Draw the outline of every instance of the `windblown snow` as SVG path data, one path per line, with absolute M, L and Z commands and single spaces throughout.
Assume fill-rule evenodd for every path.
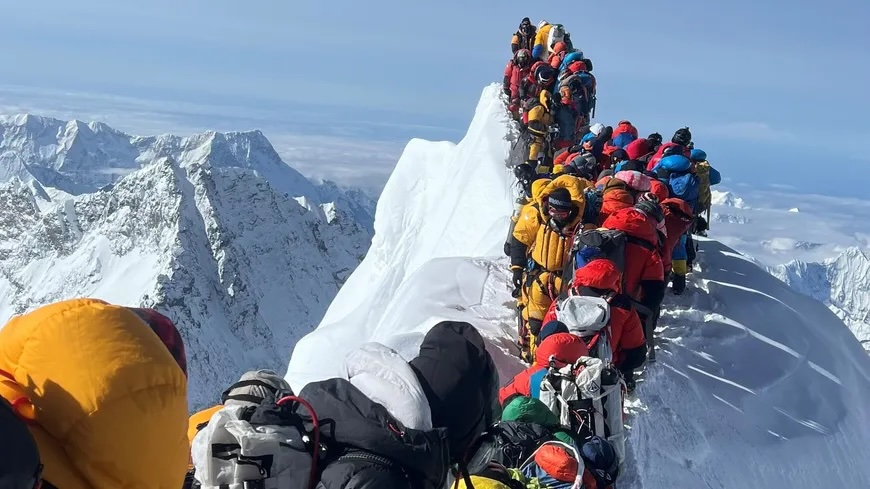
M 661 351 L 658 362 L 648 367 L 630 416 L 630 468 L 619 487 L 634 489 L 671 489 L 677 487 L 709 487 L 757 489 L 829 486 L 869 487 L 870 427 L 870 360 L 844 324 L 824 305 L 794 291 L 746 257 L 718 241 L 704 240 L 687 296 L 667 301 L 659 330 Z M 341 374 L 345 353 L 370 340 L 391 345 L 407 358 L 413 357 L 427 329 L 442 319 L 466 320 L 478 327 L 489 342 L 504 382 L 522 367 L 513 355 L 514 321 L 506 262 L 500 253 L 512 207 L 511 176 L 503 165 L 510 146 L 504 136 L 511 131 L 499 88 L 495 85 L 485 88 L 468 133 L 458 145 L 413 140 L 408 145 L 386 187 L 376 211 L 375 236 L 368 255 L 339 292 L 319 326 L 296 345 L 286 376 L 296 390 L 308 382 Z
M 176 321 L 184 338 L 190 371 L 189 399 L 192 410 L 215 403 L 220 392 L 244 371 L 254 368 L 283 369 L 292 346 L 319 322 L 331 300 L 364 255 L 371 238 L 371 201 L 326 182 L 316 186 L 281 161 L 262 133 L 205 133 L 186 138 L 165 135 L 145 138 L 128 136 L 99 123 L 65 122 L 27 115 L 0 119 L 0 174 L 7 180 L 0 184 L 0 325 L 11 316 L 54 301 L 86 295 L 125 305 L 154 307 Z

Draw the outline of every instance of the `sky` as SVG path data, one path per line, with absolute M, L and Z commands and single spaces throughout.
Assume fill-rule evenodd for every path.
M 870 160 L 862 145 L 869 138 L 870 66 L 865 62 L 870 43 L 870 3 L 863 0 L 799 0 L 788 2 L 663 0 L 659 2 L 630 1 L 623 9 L 603 2 L 584 2 L 571 14 L 562 5 L 509 1 L 493 4 L 463 1 L 334 0 L 330 2 L 193 0 L 173 1 L 34 0 L 6 3 L 0 38 L 0 111 L 104 121 L 123 131 L 138 134 L 262 128 L 287 162 L 309 175 L 376 189 L 383 184 L 407 140 L 414 137 L 458 141 L 464 134 L 484 85 L 498 80 L 510 55 L 509 40 L 522 16 L 564 23 L 578 46 L 593 60 L 599 88 L 597 121 L 608 123 L 628 118 L 645 134 L 657 131 L 668 137 L 680 126 L 689 125 L 696 141 L 731 183 L 788 186 L 803 192 L 865 198 Z

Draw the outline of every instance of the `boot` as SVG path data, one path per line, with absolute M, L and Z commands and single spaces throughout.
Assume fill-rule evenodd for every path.
M 634 371 L 629 371 L 627 372 L 623 372 L 623 377 L 626 387 L 627 393 L 630 394 L 636 389 L 636 382 L 634 379 Z
M 672 290 L 675 295 L 682 295 L 686 288 L 686 276 L 682 275 L 674 274 L 672 284 Z

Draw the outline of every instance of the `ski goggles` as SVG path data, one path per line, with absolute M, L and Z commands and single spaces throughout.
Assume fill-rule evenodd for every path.
M 554 219 L 558 221 L 564 221 L 568 219 L 572 211 L 570 208 L 554 207 L 550 206 L 548 210 L 550 216 Z

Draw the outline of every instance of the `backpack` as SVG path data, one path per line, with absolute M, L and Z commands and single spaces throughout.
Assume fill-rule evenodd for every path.
M 589 105 L 589 95 L 590 93 L 580 74 L 572 74 L 563 78 L 560 82 L 559 87 L 559 92 L 563 88 L 567 87 L 570 91 L 572 99 L 577 110 L 581 113 L 586 113 Z
M 700 193 L 700 180 L 697 175 L 690 171 L 683 172 L 672 172 L 668 175 L 667 184 L 670 190 L 671 197 L 676 197 L 685 201 L 694 208 L 698 201 Z
M 552 25 L 549 31 L 547 43 L 547 50 L 552 52 L 552 49 L 557 42 L 564 41 L 566 34 L 565 27 L 561 24 L 552 24 Z
M 540 400 L 559 416 L 561 425 L 567 427 L 581 439 L 585 440 L 595 436 L 600 436 L 609 442 L 616 452 L 620 467 L 624 464 L 626 434 L 623 422 L 623 394 L 625 385 L 621 375 L 613 365 L 596 358 L 583 356 L 573 364 L 558 369 L 553 358 L 540 385 Z
M 698 178 L 699 186 L 698 209 L 706 211 L 710 208 L 712 195 L 711 193 L 710 174 L 710 166 L 708 162 L 704 161 L 695 164 L 695 173 Z
M 536 107 L 541 106 L 540 102 L 539 97 L 535 96 L 536 97 L 531 97 L 524 102 L 522 108 L 522 124 L 524 127 L 528 125 L 528 115 L 530 111 Z
M 469 468 L 485 466 L 489 462 L 494 461 L 506 467 L 518 467 L 543 443 L 553 439 L 553 432 L 549 429 L 540 424 L 514 421 L 500 421 L 487 429 L 477 442 L 479 446 L 468 464 Z
M 316 465 L 311 452 L 314 446 L 320 446 L 322 454 L 325 446 L 321 444 L 319 428 L 315 428 L 310 432 L 306 430 L 303 417 L 297 412 L 300 402 L 308 405 L 292 395 L 279 399 L 266 399 L 257 406 L 234 405 L 226 406 L 214 414 L 206 427 L 195 436 L 191 449 L 191 453 L 196 470 L 195 474 L 203 489 L 246 489 L 252 487 L 264 489 L 308 489 L 311 476 L 317 478 Z M 300 474 L 310 474 L 301 478 Z
M 556 310 L 556 318 L 568 327 L 569 332 L 582 338 L 586 343 L 592 357 L 598 358 L 607 363 L 613 362 L 612 356 L 611 335 L 608 327 L 610 323 L 610 304 L 606 298 L 591 296 L 570 296 L 557 303 Z

